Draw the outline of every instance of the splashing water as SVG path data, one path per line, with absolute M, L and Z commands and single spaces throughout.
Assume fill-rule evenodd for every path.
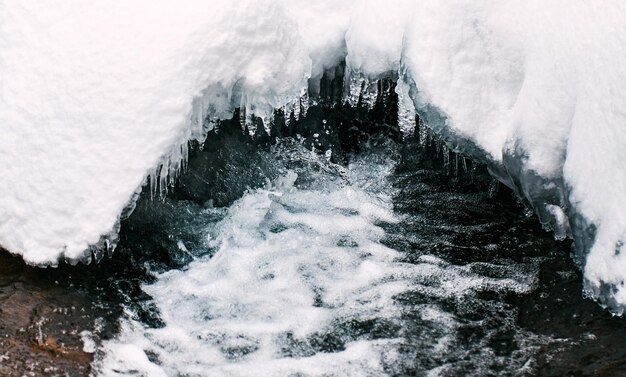
M 100 375 L 277 376 L 292 375 L 329 376 L 398 375 L 412 372 L 427 375 L 455 375 L 462 368 L 474 368 L 474 372 L 489 370 L 531 370 L 534 351 L 541 345 L 552 342 L 547 337 L 528 333 L 513 326 L 515 311 L 507 312 L 506 303 L 484 300 L 481 295 L 489 294 L 499 296 L 527 294 L 536 283 L 537 263 L 518 263 L 511 260 L 454 264 L 435 254 L 414 254 L 412 259 L 400 248 L 393 249 L 387 231 L 407 226 L 406 238 L 419 237 L 409 225 L 416 219 L 394 212 L 393 199 L 399 192 L 389 179 L 393 174 L 398 160 L 396 151 L 388 146 L 377 152 L 356 156 L 345 169 L 299 146 L 283 147 L 278 155 L 289 169 L 264 188 L 248 191 L 216 221 L 214 216 L 204 225 L 208 252 L 195 258 L 187 267 L 158 274 L 156 281 L 142 287 L 153 299 L 164 325 L 154 328 L 133 319 L 131 313 L 123 320 L 121 335 L 103 345 L 95 365 Z M 516 344 L 513 351 L 502 354 L 487 344 L 489 337 L 459 343 L 466 329 L 485 327 L 490 320 L 513 331 Z M 482 312 L 487 319 L 471 318 L 448 305 L 451 300 L 464 305 L 467 312 Z

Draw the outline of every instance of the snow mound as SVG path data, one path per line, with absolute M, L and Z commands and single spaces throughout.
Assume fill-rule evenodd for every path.
M 77 259 L 89 254 L 90 246 L 100 246 L 114 234 L 119 215 L 149 174 L 166 187 L 184 163 L 186 140 L 203 137 L 211 119 L 227 116 L 237 106 L 267 118 L 273 109 L 295 101 L 329 69 L 345 59 L 347 98 L 379 77 L 392 75 L 405 83 L 399 88 L 412 100 L 418 114 L 446 137 L 450 145 L 488 163 L 494 175 L 517 191 L 560 238 L 570 234 L 576 241 L 576 255 L 584 269 L 587 291 L 618 311 L 626 304 L 626 253 L 621 253 L 626 237 L 626 171 L 623 167 L 626 147 L 626 3 L 614 0 L 597 3 L 580 0 L 476 1 L 423 0 L 418 3 L 409 1 L 277 0 L 226 2 L 132 0 L 121 4 L 102 1 L 46 1 L 44 6 L 12 0 L 2 0 L 0 8 L 0 245 L 34 264 L 51 264 L 60 258 Z
M 614 0 L 600 4 L 583 1 L 524 1 L 443 2 L 427 1 L 416 7 L 405 35 L 404 63 L 417 109 L 456 146 L 486 160 L 497 177 L 510 186 L 535 209 L 542 222 L 560 238 L 571 235 L 575 238 L 577 261 L 583 266 L 586 291 L 619 314 L 626 303 L 626 254 L 620 252 L 626 236 L 626 195 L 626 171 L 622 162 L 626 157 L 626 112 L 622 108 L 626 100 L 626 4 Z
M 7 0 L 0 3 L 0 162 L 0 244 L 11 252 L 22 254 L 27 262 L 37 264 L 53 263 L 62 256 L 69 259 L 81 258 L 91 245 L 98 244 L 102 235 L 114 230 L 119 215 L 149 172 L 164 164 L 174 175 L 184 158 L 186 141 L 201 134 L 206 117 L 230 117 L 229 110 L 243 105 L 262 115 L 300 95 L 310 71 L 310 60 L 292 23 L 279 5 L 269 1 L 220 2 L 190 1 L 183 2 L 142 0 L 119 3 L 107 1 L 48 1 L 43 10 L 41 4 Z

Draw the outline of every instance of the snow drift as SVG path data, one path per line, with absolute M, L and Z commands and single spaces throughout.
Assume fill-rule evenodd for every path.
M 309 59 L 294 31 L 296 27 L 278 5 L 268 1 L 228 2 L 172 2 L 134 1 L 119 3 L 104 1 L 46 1 L 38 2 L 2 1 L 0 5 L 0 119 L 2 138 L 0 142 L 0 209 L 0 244 L 34 264 L 50 263 L 62 256 L 71 259 L 79 258 L 104 235 L 113 231 L 121 211 L 141 185 L 147 173 L 165 164 L 161 178 L 178 171 L 184 158 L 187 139 L 198 136 L 206 115 L 224 117 L 235 106 L 250 104 L 260 114 L 299 96 L 310 69 Z
M 397 0 L 392 2 L 275 0 L 226 2 L 132 0 L 121 4 L 100 0 L 89 2 L 51 0 L 25 3 L 15 0 L 0 0 L 0 245 L 34 264 L 54 264 L 59 258 L 82 259 L 113 241 L 120 214 L 149 176 L 153 187 L 166 188 L 184 164 L 186 140 L 204 137 L 212 119 L 228 116 L 238 106 L 267 119 L 273 108 L 291 104 L 316 83 L 325 70 L 346 59 L 346 96 L 382 76 L 397 77 L 417 112 L 455 148 L 489 164 L 493 174 L 523 197 L 558 237 L 573 236 L 587 291 L 618 312 L 626 305 L 626 253 L 621 252 L 626 238 L 626 169 L 621 165 L 626 156 L 626 4 L 616 0 L 597 3 L 580 0 L 483 1 Z

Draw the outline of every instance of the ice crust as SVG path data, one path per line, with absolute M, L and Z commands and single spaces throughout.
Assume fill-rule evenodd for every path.
M 149 174 L 164 189 L 184 164 L 186 140 L 204 137 L 211 119 L 228 116 L 236 106 L 268 119 L 272 108 L 294 103 L 328 69 L 346 60 L 346 98 L 378 78 L 391 75 L 404 83 L 397 89 L 410 98 L 418 114 L 433 128 L 445 136 L 450 146 L 488 163 L 494 175 L 511 187 L 534 208 L 543 222 L 560 236 L 574 236 L 577 258 L 584 270 L 586 290 L 619 312 L 626 303 L 626 253 L 622 252 L 626 231 L 626 168 L 626 131 L 626 3 L 616 0 L 593 2 L 580 0 L 528 1 L 452 1 L 442 0 L 404 1 L 275 0 L 232 2 L 173 1 L 83 2 L 66 0 L 31 2 L 0 0 L 0 245 L 34 264 L 52 264 L 60 258 L 79 259 L 116 227 L 120 214 Z

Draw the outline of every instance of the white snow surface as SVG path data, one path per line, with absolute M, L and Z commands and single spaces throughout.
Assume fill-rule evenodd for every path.
M 212 116 L 227 116 L 228 111 L 244 102 L 261 115 L 300 95 L 310 71 L 310 60 L 292 23 L 280 5 L 270 1 L 131 1 L 125 2 L 97 1 L 40 1 L 28 2 L 4 0 L 0 3 L 0 215 L 0 245 L 34 264 L 51 263 L 60 257 L 75 258 L 113 228 L 121 211 L 149 172 L 171 156 L 173 166 L 181 162 L 181 147 L 198 129 L 192 122 L 194 98 L 212 98 Z
M 625 306 L 626 253 L 618 252 L 626 236 L 626 170 L 623 166 L 626 156 L 626 3 L 616 0 L 598 2 L 579 0 L 471 0 L 374 1 L 370 0 L 156 1 L 38 1 L 0 0 L 0 225 L 0 245 L 34 264 L 54 263 L 60 257 L 75 258 L 115 227 L 118 215 L 149 173 L 166 161 L 176 171 L 186 151 L 180 147 L 191 137 L 201 138 L 204 118 L 223 117 L 240 104 L 262 116 L 302 95 L 308 77 L 316 77 L 345 57 L 350 75 L 374 79 L 387 72 L 400 71 L 400 77 L 419 89 L 412 99 L 418 110 L 433 104 L 446 118 L 446 127 L 480 146 L 496 163 L 502 160 L 503 151 L 522 150 L 524 167 L 547 179 L 563 179 L 571 191 L 570 201 L 584 218 L 598 228 L 596 240 L 586 263 L 585 276 L 594 288 L 604 282 L 617 286 L 616 300 Z

